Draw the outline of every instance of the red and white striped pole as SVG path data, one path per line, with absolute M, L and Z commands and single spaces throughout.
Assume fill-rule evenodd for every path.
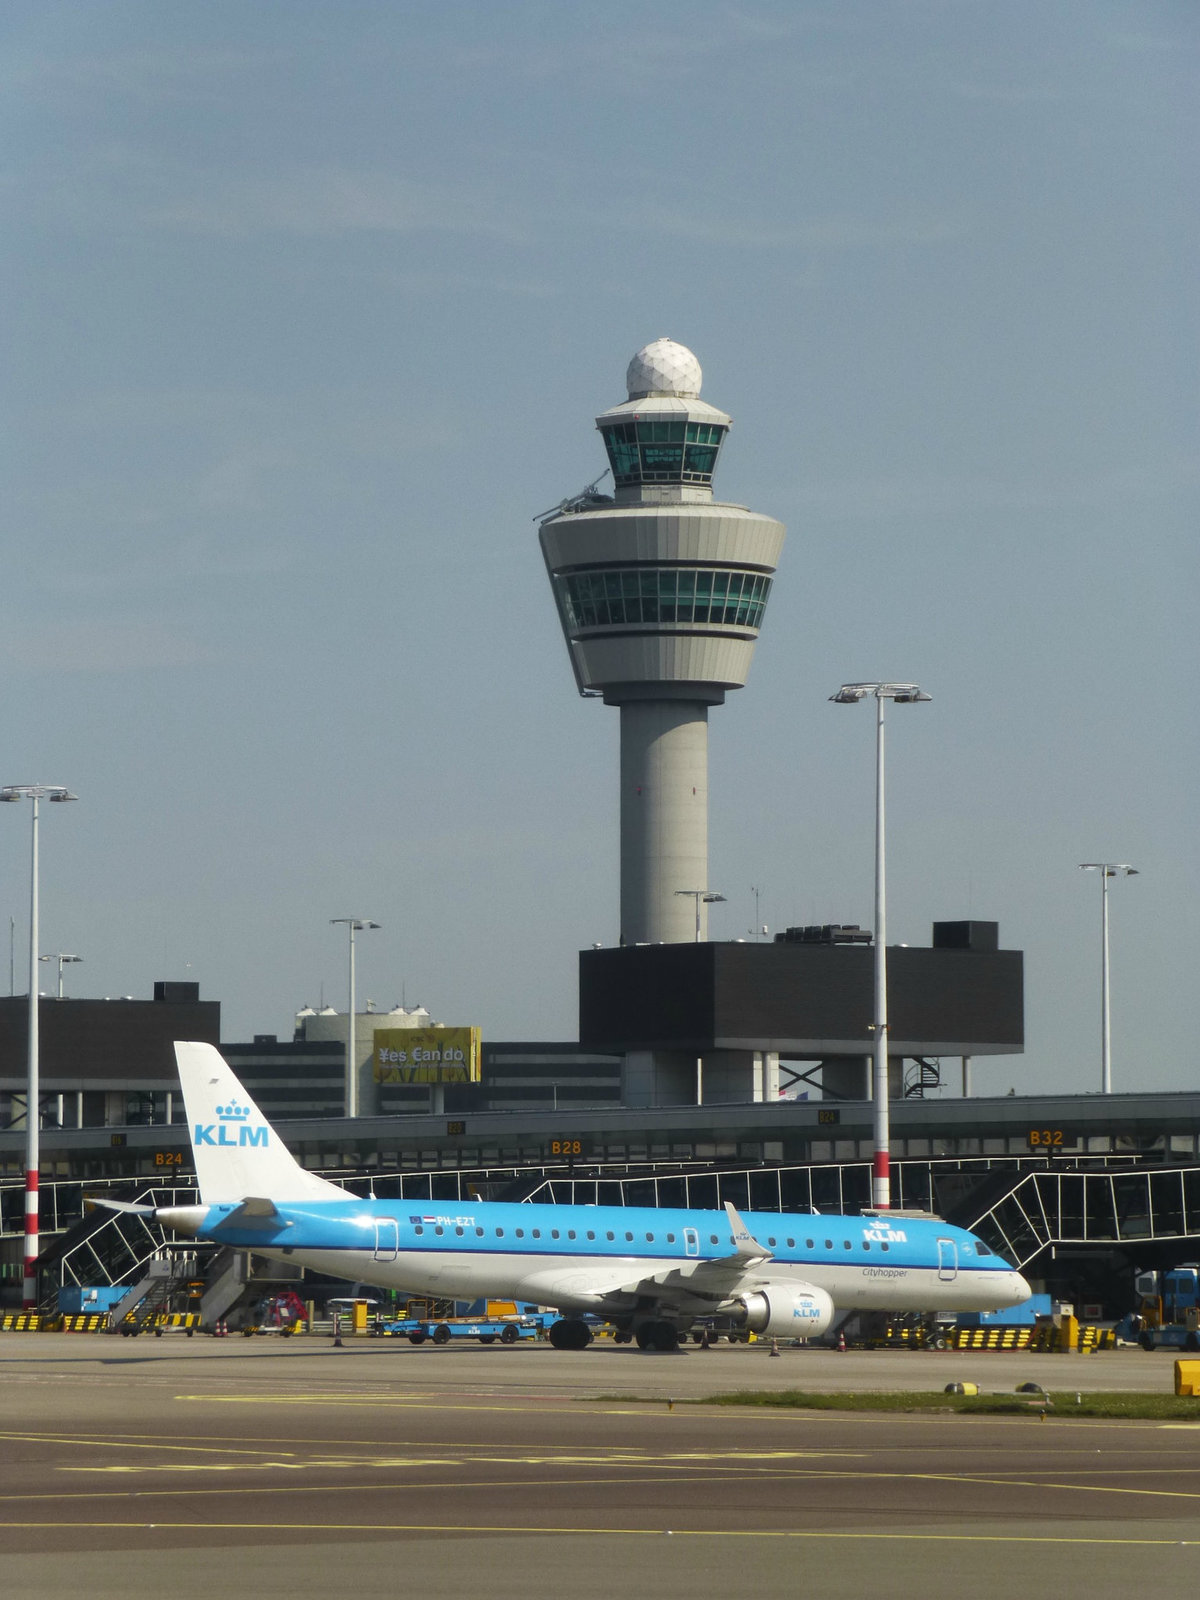
M 40 791 L 34 787 L 30 796 L 32 803 L 31 887 L 30 908 L 30 957 L 26 1121 L 26 1162 L 23 1306 L 25 1310 L 35 1310 L 37 1305 L 37 1279 L 36 1264 L 39 1251 L 39 1196 L 38 1192 L 40 1161 L 39 1006 L 38 983 L 39 910 L 38 838 Z
M 876 707 L 875 935 L 874 970 L 874 1057 L 873 1084 L 874 1112 L 874 1149 L 872 1183 L 872 1204 L 876 1210 L 890 1210 L 890 1131 L 888 1065 L 888 1000 L 886 954 L 886 903 L 884 706 L 886 697 L 881 686 L 875 690 Z
M 40 1128 L 38 952 L 39 942 L 39 802 L 43 797 L 55 801 L 74 801 L 77 797 L 61 785 L 6 785 L 0 789 L 0 801 L 13 802 L 28 798 L 32 803 L 28 1039 L 26 1106 L 26 1166 L 23 1284 L 23 1305 L 26 1310 L 37 1309 L 37 1261 L 39 1250 L 39 1208 Z
M 879 1211 L 890 1209 L 890 1125 L 888 1091 L 889 1040 L 887 972 L 884 702 L 889 699 L 899 703 L 926 703 L 932 698 L 914 684 L 860 683 L 843 685 L 830 701 L 849 705 L 873 697 L 876 703 L 875 842 L 875 898 L 873 1043 L 874 1154 L 872 1168 L 872 1208 Z

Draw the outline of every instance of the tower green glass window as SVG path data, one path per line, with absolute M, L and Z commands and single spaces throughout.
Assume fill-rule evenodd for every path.
M 570 628 L 581 629 L 666 623 L 760 628 L 772 578 L 760 572 L 719 568 L 637 567 L 568 574 L 559 580 Z
M 668 419 L 635 419 L 630 421 L 608 425 L 601 430 L 616 485 L 626 487 L 646 482 L 683 482 L 710 483 L 726 428 L 720 425 Z

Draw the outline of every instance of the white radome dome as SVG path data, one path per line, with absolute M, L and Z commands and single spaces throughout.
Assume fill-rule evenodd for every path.
M 667 338 L 660 338 L 643 347 L 635 354 L 628 366 L 626 380 L 628 397 L 632 400 L 656 393 L 691 398 L 699 397 L 702 380 L 702 369 L 695 355 L 686 347 Z

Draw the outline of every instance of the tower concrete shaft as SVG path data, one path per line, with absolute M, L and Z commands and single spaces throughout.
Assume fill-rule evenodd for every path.
M 731 418 L 700 399 L 701 370 L 692 352 L 669 340 L 657 340 L 636 353 L 627 372 L 628 400 L 597 417 L 615 483 L 612 499 L 589 490 L 543 519 L 539 535 L 579 691 L 621 709 L 621 943 L 685 942 L 694 938 L 697 909 L 706 932 L 707 850 L 707 708 L 723 703 L 727 690 L 744 686 L 784 537 L 783 524 L 737 505 L 714 502 L 711 479 Z
M 621 771 L 621 936 L 624 943 L 676 943 L 695 939 L 698 917 L 701 937 L 707 937 L 707 904 L 688 897 L 688 891 L 708 889 L 707 813 L 708 809 L 707 744 L 707 705 L 686 700 L 630 700 L 620 706 Z

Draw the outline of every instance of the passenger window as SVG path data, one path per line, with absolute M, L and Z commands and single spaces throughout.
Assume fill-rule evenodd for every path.
M 718 1235 L 710 1235 L 710 1242 L 715 1246 L 718 1242 Z
M 825 1244 L 825 1248 L 831 1250 L 833 1247 L 833 1241 L 830 1239 L 826 1239 Z
M 889 1250 L 889 1244 L 885 1242 L 881 1244 L 881 1251 L 886 1252 Z
M 814 1248 L 814 1240 L 810 1238 L 806 1240 L 806 1248 L 810 1250 Z
M 464 1227 L 456 1225 L 455 1232 L 457 1236 L 463 1236 L 464 1232 Z
M 475 1231 L 478 1236 L 483 1237 L 485 1230 L 481 1227 L 476 1227 Z
M 515 1231 L 515 1236 L 518 1238 L 524 1238 L 524 1230 L 518 1227 Z
M 632 1242 L 633 1238 L 632 1232 L 626 1231 L 625 1236 L 627 1242 Z
M 420 1225 L 416 1225 L 414 1229 L 415 1234 L 420 1235 L 424 1233 L 424 1228 Z
M 767 1242 L 768 1246 L 774 1248 L 776 1245 L 776 1239 L 773 1237 L 768 1237 Z
M 553 1239 L 557 1239 L 560 1237 L 560 1233 L 558 1229 L 551 1229 L 551 1236 Z
M 646 1235 L 646 1242 L 653 1242 L 654 1238 L 653 1234 L 648 1232 Z
M 789 1237 L 786 1242 L 788 1248 L 795 1248 L 795 1243 L 794 1239 Z
M 541 1236 L 540 1229 L 534 1228 L 532 1231 L 532 1238 L 540 1238 Z
M 496 1237 L 500 1238 L 504 1236 L 504 1230 L 501 1228 L 496 1228 L 495 1231 Z
M 613 1241 L 615 1238 L 615 1233 L 612 1231 L 607 1231 L 606 1235 L 607 1241 Z
M 440 1236 L 444 1234 L 444 1227 L 441 1225 L 437 1225 L 435 1228 L 435 1234 Z
M 576 1237 L 576 1231 L 572 1229 L 567 1231 L 567 1235 L 568 1239 L 574 1240 Z M 557 1233 L 555 1236 L 557 1237 Z
M 593 1230 L 588 1230 L 586 1236 L 588 1240 L 595 1240 L 595 1234 Z
M 666 1237 L 667 1242 L 672 1243 L 676 1242 L 676 1237 L 674 1233 L 668 1233 Z

